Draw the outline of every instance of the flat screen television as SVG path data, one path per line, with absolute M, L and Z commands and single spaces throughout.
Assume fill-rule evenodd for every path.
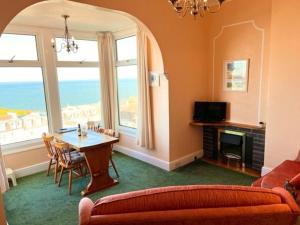
M 226 120 L 227 103 L 225 102 L 195 102 L 193 120 L 196 122 L 221 122 Z

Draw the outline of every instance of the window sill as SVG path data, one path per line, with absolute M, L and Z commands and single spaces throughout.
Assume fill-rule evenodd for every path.
M 37 149 L 44 147 L 44 144 L 42 140 L 40 139 L 36 139 L 34 140 L 33 140 L 17 143 L 10 144 L 1 146 L 2 154 L 2 155 L 6 156 L 5 155 L 17 154 L 16 153 L 24 152 Z
M 119 133 L 121 134 L 135 138 L 136 138 L 137 134 L 137 129 L 127 127 L 121 126 L 119 126 L 118 129 Z

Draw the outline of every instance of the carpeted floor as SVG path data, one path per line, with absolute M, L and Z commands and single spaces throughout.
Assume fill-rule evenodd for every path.
M 80 192 L 87 184 L 89 180 L 88 178 L 74 180 L 73 187 L 72 196 L 68 196 L 68 189 L 67 185 L 68 179 L 66 174 L 63 178 L 62 185 L 59 189 L 53 182 L 53 177 L 46 177 L 44 172 L 23 178 L 18 179 L 18 186 L 13 188 L 4 195 L 7 218 L 10 225 L 74 225 L 78 224 L 78 204 L 81 198 Z M 115 153 L 114 158 L 120 174 L 119 184 L 113 187 L 89 196 L 91 199 L 95 200 L 103 196 L 154 187 L 175 185 L 198 184 L 221 184 L 250 185 L 255 178 L 212 165 L 199 160 L 189 165 L 172 172 L 167 172 L 150 165 L 118 153 Z M 112 175 L 115 175 L 113 171 L 110 171 Z

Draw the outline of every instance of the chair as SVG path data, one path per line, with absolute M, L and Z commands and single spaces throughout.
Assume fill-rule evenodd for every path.
M 59 160 L 59 164 L 61 168 L 60 174 L 58 182 L 58 186 L 60 187 L 61 181 L 64 171 L 69 171 L 69 195 L 71 195 L 72 188 L 73 172 L 76 173 L 77 177 L 81 177 L 84 176 L 82 169 L 82 166 L 86 164 L 85 158 L 83 154 L 76 152 L 72 152 L 69 146 L 69 144 L 61 142 L 56 142 L 54 146 L 58 156 Z
M 55 150 L 53 145 L 54 137 L 45 133 L 43 133 L 42 137 L 46 147 L 47 153 L 47 155 L 49 159 L 47 174 L 47 176 L 49 176 L 50 170 L 52 165 L 54 165 L 54 181 L 56 184 L 57 180 L 58 164 L 58 157 Z
M 14 171 L 10 168 L 5 168 L 6 175 L 7 179 L 11 179 L 12 183 L 14 187 L 17 186 L 16 176 L 15 175 Z
M 106 129 L 99 127 L 96 130 L 96 132 L 100 133 L 113 137 L 117 137 L 116 132 L 112 129 Z M 116 166 L 113 160 L 112 155 L 110 157 L 110 161 L 115 172 L 118 178 L 119 178 L 119 174 L 117 170 Z M 113 150 L 113 145 L 111 147 Z
M 94 121 L 88 121 L 87 124 L 88 129 L 90 130 L 97 131 L 97 130 L 100 126 L 100 122 Z

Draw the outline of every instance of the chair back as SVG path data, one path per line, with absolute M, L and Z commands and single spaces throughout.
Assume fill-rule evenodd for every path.
M 59 159 L 61 163 L 67 166 L 68 166 L 68 164 L 72 163 L 71 158 L 70 148 L 69 144 L 62 142 L 58 142 L 60 141 L 56 142 L 54 146 L 55 146 L 55 149 Z
M 96 132 L 107 135 L 113 137 L 117 137 L 116 132 L 115 130 L 111 129 L 107 129 L 99 127 L 96 131 Z
M 54 138 L 52 135 L 48 135 L 45 133 L 43 133 L 42 137 L 46 147 L 47 152 L 49 157 L 55 157 L 53 158 L 57 157 L 56 151 L 55 150 L 53 146 L 53 142 Z
M 103 131 L 104 134 L 112 137 L 116 137 L 116 133 L 115 130 L 111 129 L 104 129 L 104 133 Z
M 88 130 L 90 130 L 97 131 L 97 130 L 100 126 L 100 122 L 94 121 L 88 121 L 87 124 Z

